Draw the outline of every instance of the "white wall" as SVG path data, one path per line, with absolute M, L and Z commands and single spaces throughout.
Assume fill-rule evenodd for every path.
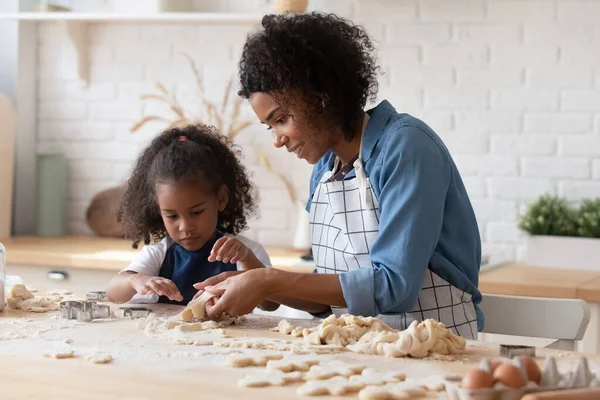
M 327 2 L 330 8 L 363 24 L 377 40 L 383 69 L 379 98 L 388 98 L 398 110 L 420 116 L 437 130 L 450 149 L 463 176 L 479 220 L 485 252 L 495 261 L 517 257 L 521 237 L 516 227 L 517 214 L 527 202 L 548 191 L 576 200 L 600 194 L 600 1 L 563 0 L 417 0 L 352 0 Z M 188 52 L 199 61 L 215 102 L 220 99 L 228 74 L 235 73 L 237 58 L 250 25 L 94 23 L 91 32 L 91 86 L 81 90 L 60 25 L 43 22 L 39 31 L 38 151 L 64 151 L 70 160 L 70 230 L 75 233 L 88 233 L 83 212 L 94 193 L 124 180 L 138 152 L 160 128 L 157 124 L 132 135 L 127 128 L 144 114 L 156 112 L 156 104 L 143 105 L 136 96 L 152 88 L 153 81 L 159 80 L 187 97 L 194 81 L 180 52 Z M 262 219 L 254 222 L 250 235 L 268 245 L 291 244 L 295 212 L 280 182 L 261 168 L 249 146 L 246 151 L 246 163 L 253 172 L 261 193 Z M 292 170 L 291 176 L 301 196 L 306 196 L 310 167 L 270 145 L 271 135 L 258 124 L 240 135 L 242 145 L 260 144 L 273 157 L 275 166 Z M 253 116 L 245 105 L 244 114 Z

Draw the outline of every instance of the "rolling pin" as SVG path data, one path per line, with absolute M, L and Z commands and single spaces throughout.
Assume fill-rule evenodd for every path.
M 595 400 L 600 399 L 600 388 L 585 388 L 583 389 L 559 390 L 534 393 L 528 394 L 521 398 L 521 400 Z

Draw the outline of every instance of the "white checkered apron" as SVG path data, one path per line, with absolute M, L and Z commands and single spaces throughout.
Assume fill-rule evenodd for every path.
M 325 182 L 332 176 L 332 172 L 325 173 L 315 191 L 310 208 L 311 240 L 314 259 L 319 273 L 333 273 L 337 274 L 361 268 L 374 268 L 370 256 L 370 247 L 379 234 L 379 206 L 368 179 L 363 172 L 361 157 L 354 164 L 357 178 L 348 180 Z M 476 313 L 470 295 L 453 286 L 427 268 L 416 306 L 410 311 L 403 314 L 376 316 L 395 329 L 406 329 L 412 321 L 432 318 L 443 323 L 455 333 L 469 339 L 476 339 L 477 331 Z M 333 312 L 338 316 L 349 311 L 343 308 L 332 308 Z M 339 160 L 337 160 L 333 170 L 336 171 Z

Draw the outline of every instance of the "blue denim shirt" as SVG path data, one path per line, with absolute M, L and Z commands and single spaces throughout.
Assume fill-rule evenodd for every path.
M 372 243 L 370 256 L 373 265 L 340 274 L 342 290 L 350 313 L 365 316 L 375 316 L 379 314 L 397 314 L 410 311 L 415 305 L 428 267 L 447 282 L 471 295 L 476 310 L 479 330 L 483 329 L 484 317 L 478 306 L 482 297 L 477 288 L 481 257 L 481 241 L 474 212 L 456 165 L 439 136 L 425 123 L 407 114 L 398 114 L 388 101 L 384 101 L 368 112 L 370 116 L 362 141 L 362 155 L 365 173 L 369 179 L 380 208 L 379 237 Z M 330 151 L 314 166 L 310 184 L 310 193 L 307 209 L 323 174 L 333 168 L 335 155 Z M 344 179 L 356 178 L 352 170 Z

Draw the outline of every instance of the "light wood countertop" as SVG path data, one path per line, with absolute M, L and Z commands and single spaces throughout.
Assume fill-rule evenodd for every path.
M 299 384 L 278 387 L 258 388 L 245 388 L 238 386 L 237 381 L 246 375 L 261 373 L 257 368 L 231 368 L 224 364 L 229 348 L 210 346 L 189 346 L 174 343 L 169 332 L 147 335 L 136 326 L 136 320 L 120 319 L 89 323 L 71 323 L 65 320 L 52 318 L 56 313 L 42 314 L 28 314 L 14 310 L 7 310 L 0 316 L 0 324 L 4 333 L 19 331 L 19 340 L 8 339 L 7 344 L 0 347 L 0 375 L 2 399 L 59 399 L 70 400 L 137 399 L 154 400 L 171 398 L 184 399 L 302 399 L 296 393 Z M 497 345 L 470 341 L 464 354 L 449 357 L 443 361 L 432 359 L 394 358 L 345 352 L 309 356 L 323 363 L 335 360 L 386 370 L 402 372 L 412 379 L 426 378 L 434 381 L 448 374 L 463 374 L 479 365 L 482 357 L 495 358 L 499 356 Z M 211 338 L 215 340 L 289 340 L 302 343 L 302 339 L 268 331 L 279 322 L 279 318 L 250 315 L 245 323 L 224 328 L 228 339 L 205 331 L 185 333 L 191 339 Z M 546 349 L 537 349 L 537 361 L 541 366 L 546 355 L 555 355 L 559 368 L 573 367 L 577 361 L 577 353 Z M 76 353 L 74 358 L 58 360 L 42 357 L 43 352 L 59 350 L 67 338 L 73 342 L 68 346 Z M 85 361 L 85 356 L 99 349 L 110 354 L 115 361 L 107 365 L 96 365 Z M 170 317 L 181 310 L 175 306 L 152 305 L 153 311 L 160 317 Z M 296 320 L 291 323 L 309 327 L 317 325 L 320 321 Z M 342 397 L 319 396 L 320 400 L 334 400 Z M 448 397 L 442 394 L 426 397 L 441 399 Z M 599 357 L 590 355 L 590 362 L 598 362 Z M 251 354 L 265 354 L 254 349 Z M 356 394 L 343 397 L 357 399 Z
M 119 271 L 128 265 L 133 259 L 139 250 L 132 249 L 130 240 L 106 238 L 91 236 L 69 236 L 57 238 L 45 238 L 26 236 L 9 237 L 0 239 L 7 250 L 7 263 L 13 265 L 65 267 L 88 269 L 98 269 Z M 266 247 L 267 252 L 271 258 L 272 263 L 275 268 L 296 272 L 312 272 L 314 265 L 310 262 L 304 262 L 299 257 L 307 252 L 283 247 Z
M 600 302 L 600 271 L 576 270 L 534 267 L 521 263 L 505 263 L 480 272 L 479 290 L 483 293 L 538 297 L 582 299 L 589 301 Z

